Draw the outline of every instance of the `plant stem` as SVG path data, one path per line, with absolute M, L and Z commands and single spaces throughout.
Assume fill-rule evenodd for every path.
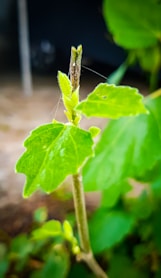
M 84 193 L 83 186 L 81 180 L 81 176 L 78 172 L 77 174 L 73 175 L 73 195 L 75 210 L 77 224 L 79 237 L 80 239 L 80 244 L 82 251 L 78 258 L 79 260 L 83 260 L 97 277 L 102 278 L 108 278 L 107 274 L 104 272 L 95 259 L 91 248 L 90 243 L 88 227 L 86 210 Z M 71 49 L 70 71 L 70 77 L 73 93 L 79 86 L 81 68 L 82 46 L 78 46 L 78 48 L 77 49 L 73 47 Z
M 86 211 L 84 194 L 83 187 L 81 181 L 81 176 L 79 173 L 75 175 L 73 175 L 73 195 L 75 210 L 76 217 L 78 230 L 82 252 L 78 257 L 78 260 L 83 260 L 97 277 L 102 278 L 108 278 L 107 274 L 104 272 L 95 259 L 92 252 L 90 244 L 88 228 Z
M 155 91 L 146 97 L 149 97 L 153 99 L 154 99 L 161 96 L 161 89 L 159 89 Z
M 73 193 L 75 209 L 77 223 L 79 236 L 80 238 L 80 243 L 82 251 L 83 251 L 86 253 L 90 253 L 91 251 L 90 243 L 89 239 L 88 226 L 86 219 L 87 219 L 86 211 L 84 194 L 83 189 L 82 183 L 81 182 L 81 178 L 79 174 L 75 174 L 77 175 L 73 175 Z

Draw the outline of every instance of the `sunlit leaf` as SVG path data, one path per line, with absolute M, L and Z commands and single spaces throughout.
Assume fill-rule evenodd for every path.
M 63 95 L 67 96 L 65 97 L 70 97 L 72 93 L 72 86 L 70 81 L 67 75 L 63 73 L 60 71 L 58 71 L 58 80 L 59 86 Z
M 60 185 L 68 175 L 77 173 L 79 168 L 84 162 L 87 157 L 91 156 L 93 152 L 92 147 L 93 142 L 90 133 L 86 131 L 76 127 L 72 125 L 67 125 L 55 122 L 53 123 L 44 125 L 39 127 L 32 131 L 30 136 L 25 140 L 24 145 L 27 149 L 23 155 L 22 155 L 17 163 L 16 167 L 16 171 L 22 173 L 26 174 L 26 182 L 24 190 L 24 196 L 28 196 L 38 189 L 41 189 L 48 193 L 53 191 L 56 187 Z
M 94 157 L 88 161 L 83 170 L 83 180 L 86 191 L 105 189 L 118 183 L 128 177 L 136 178 L 136 180 L 147 181 L 153 180 L 156 173 L 155 169 L 161 159 L 161 125 L 160 116 L 161 98 L 155 99 L 151 99 L 149 98 L 146 103 L 150 113 L 149 115 L 140 115 L 136 117 L 129 117 L 110 122 L 104 131 L 101 138 L 96 147 L 96 153 Z M 161 166 L 157 166 L 160 173 Z
M 142 113 L 144 114 L 148 112 L 147 111 L 143 103 L 143 97 L 139 94 L 137 89 L 131 87 L 125 86 L 120 86 L 110 85 L 106 83 L 101 83 L 95 88 L 93 92 L 88 95 L 87 99 L 86 99 L 79 103 L 76 109 L 82 112 L 85 116 L 90 117 L 96 117 L 115 118 L 113 119 L 119 118 L 123 116 L 129 116 L 136 115 Z

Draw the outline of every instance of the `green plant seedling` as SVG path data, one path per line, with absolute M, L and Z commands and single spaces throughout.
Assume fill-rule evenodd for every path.
M 68 123 L 61 123 L 54 120 L 50 123 L 40 126 L 33 130 L 24 143 L 26 150 L 16 164 L 16 171 L 26 175 L 26 181 L 23 193 L 24 197 L 28 197 L 39 189 L 47 193 L 53 192 L 65 180 L 67 176 L 71 175 L 73 182 L 73 195 L 79 239 L 79 246 L 73 234 L 73 231 L 68 222 L 64 222 L 63 229 L 58 221 L 51 220 L 51 222 L 43 223 L 43 228 L 37 231 L 37 235 L 51 235 L 63 233 L 65 237 L 71 244 L 73 252 L 77 256 L 78 260 L 83 260 L 97 277 L 104 278 L 108 277 L 106 271 L 101 268 L 94 257 L 90 242 L 88 228 L 84 194 L 81 172 L 82 167 L 86 164 L 87 160 L 95 154 L 93 138 L 99 133 L 98 127 L 92 127 L 88 130 L 85 130 L 80 127 L 80 123 L 82 115 L 89 117 L 99 117 L 115 119 L 127 116 L 135 116 L 141 114 L 149 114 L 143 103 L 143 98 L 137 89 L 126 86 L 118 86 L 101 83 L 81 102 L 79 100 L 80 76 L 81 69 L 82 47 L 81 45 L 76 48 L 72 46 L 71 50 L 70 69 L 70 78 L 59 70 L 58 75 L 58 82 L 62 94 L 62 98 L 65 108 L 65 114 L 68 120 Z M 105 186 L 100 183 L 100 188 Z

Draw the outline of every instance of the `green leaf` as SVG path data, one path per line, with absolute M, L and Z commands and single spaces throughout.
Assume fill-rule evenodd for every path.
M 76 109 L 82 112 L 85 116 L 90 117 L 103 117 L 112 118 L 114 119 L 119 118 L 123 116 L 129 116 L 136 115 L 142 113 L 144 114 L 148 112 L 147 111 L 143 103 L 143 97 L 139 94 L 137 89 L 131 87 L 125 86 L 120 86 L 110 85 L 105 83 L 101 83 L 95 88 L 93 92 L 88 95 L 87 99 L 86 99 L 79 103 L 76 107 Z
M 126 181 L 124 181 L 119 183 L 118 183 L 113 186 L 108 187 L 106 190 L 103 190 L 102 195 L 101 205 L 107 207 L 112 207 L 116 204 L 118 200 L 121 195 L 126 193 L 131 190 L 132 186 Z
M 62 230 L 61 223 L 59 221 L 55 220 L 51 220 L 49 221 L 44 224 L 39 228 L 33 231 L 32 233 L 32 237 L 35 239 L 43 239 L 51 237 L 59 236 L 62 235 Z
M 71 97 L 72 93 L 72 86 L 70 81 L 67 75 L 63 73 L 60 71 L 58 71 L 58 81 L 60 89 L 63 95 L 67 97 Z
M 53 191 L 56 187 L 60 185 L 68 175 L 77 173 L 79 168 L 81 167 L 87 157 L 91 156 L 93 153 L 92 149 L 93 141 L 90 133 L 86 131 L 69 124 L 63 124 L 55 122 L 54 123 L 43 125 L 39 127 L 32 131 L 30 136 L 25 140 L 24 145 L 27 149 L 25 153 L 21 156 L 16 165 L 16 171 L 22 173 L 23 173 L 27 176 L 24 191 L 24 196 L 27 197 L 31 194 L 38 189 L 41 189 L 48 193 Z
M 100 128 L 99 128 L 95 126 L 91 126 L 89 129 L 89 131 L 91 134 L 92 138 L 94 138 L 99 135 L 100 131 L 101 131 Z
M 134 50 L 137 58 L 138 59 L 141 66 L 143 70 L 151 72 L 156 72 L 160 69 L 161 63 L 161 51 L 160 46 L 157 45 L 157 46 L 149 48 L 141 49 Z
M 24 234 L 20 235 L 13 239 L 11 243 L 11 251 L 14 257 L 19 259 L 20 260 L 21 260 L 28 257 L 29 253 L 30 254 L 34 247 L 32 243 L 28 240 L 27 235 L 22 235 Z M 23 249 L 22 247 L 23 245 Z
M 3 258 L 2 260 L 1 258 L 0 265 L 0 276 L 1 278 L 5 278 L 6 277 L 9 266 L 9 262 L 7 258 Z
M 54 245 L 56 246 L 52 246 L 52 248 L 51 252 L 48 252 L 44 253 L 44 264 L 42 268 L 41 269 L 31 273 L 30 277 L 33 278 L 47 278 L 45 277 L 51 278 L 55 277 L 62 278 L 66 278 L 69 270 L 70 264 L 69 256 L 66 249 L 63 246 L 59 245 Z
M 42 271 L 42 278 L 46 278 L 46 277 L 50 278 L 57 277 L 62 278 L 66 278 L 69 268 L 69 258 L 62 253 L 63 254 L 51 254 L 51 256 L 47 259 L 46 263 L 43 268 Z
M 107 81 L 108 84 L 112 84 L 119 85 L 126 72 L 128 67 L 128 63 L 126 61 L 120 65 L 117 69 L 108 76 Z
M 73 231 L 72 227 L 69 222 L 70 221 L 65 220 L 63 224 L 64 235 L 67 240 L 70 241 L 73 239 L 74 235 L 73 236 Z
M 157 177 L 156 178 L 152 183 L 151 185 L 151 189 L 154 197 L 158 199 L 158 198 L 161 199 L 161 173 L 159 170 L 159 176 Z M 160 163 L 161 165 L 161 162 Z
M 99 253 L 108 248 L 110 248 L 123 239 L 132 229 L 135 221 L 132 215 L 119 211 L 107 212 L 108 211 L 101 209 L 103 210 L 98 210 L 93 216 L 89 222 L 89 226 L 91 242 L 94 253 Z
M 11 243 L 10 252 L 10 256 L 11 262 L 13 258 L 13 261 L 17 262 L 16 266 L 15 267 L 18 272 L 22 270 L 27 263 L 28 259 L 34 248 L 34 246 L 32 242 L 27 238 L 27 235 L 24 235 L 22 234 L 13 239 Z M 23 245 L 23 249 L 22 247 Z
M 90 191 L 106 189 L 119 183 L 126 178 L 130 177 L 142 181 L 150 181 L 154 179 L 154 173 L 156 176 L 156 171 L 154 171 L 161 159 L 161 142 L 160 129 L 161 125 L 160 116 L 161 98 L 153 99 L 148 98 L 146 101 L 150 114 L 148 115 L 141 115 L 134 117 L 123 118 L 115 121 L 111 121 L 106 128 L 103 133 L 100 140 L 97 145 L 95 151 L 95 157 L 89 160 L 83 169 L 83 181 L 86 191 Z M 158 168 L 159 172 L 161 168 L 161 164 Z
M 46 221 L 48 216 L 47 208 L 45 207 L 40 207 L 34 211 L 34 220 L 39 223 L 42 223 Z
M 106 25 L 108 29 L 112 34 L 116 43 L 123 47 L 130 49 L 143 48 L 151 46 L 156 45 L 157 41 L 161 39 L 161 6 L 159 2 L 151 0 L 147 0 L 146 2 L 138 0 L 132 1 L 126 0 L 118 1 L 108 0 L 104 0 L 103 5 L 103 12 Z
M 140 195 L 138 198 L 130 199 L 130 197 L 127 201 L 128 204 L 131 212 L 135 217 L 137 219 L 147 219 L 151 216 L 155 206 L 151 201 L 151 196 L 148 195 L 150 194 L 145 191 L 147 190 L 144 190 Z

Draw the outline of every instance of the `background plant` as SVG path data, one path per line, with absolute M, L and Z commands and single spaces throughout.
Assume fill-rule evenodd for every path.
M 125 0 L 121 1 L 103 0 L 103 13 L 106 25 L 112 36 L 115 43 L 125 49 L 127 53 L 127 59 L 111 77 L 111 82 L 119 82 L 128 67 L 137 63 L 139 64 L 143 71 L 147 72 L 149 77 L 150 87 L 151 91 L 158 87 L 158 83 L 159 73 L 161 66 L 161 16 L 160 18 L 161 10 L 161 5 L 160 1 L 151 0 L 145 1 L 133 1 Z

